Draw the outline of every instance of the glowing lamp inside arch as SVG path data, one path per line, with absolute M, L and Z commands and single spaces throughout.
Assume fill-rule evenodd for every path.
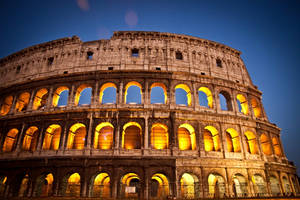
M 194 128 L 189 124 L 181 124 L 178 129 L 178 137 L 179 149 L 182 150 L 195 150 L 196 148 L 196 137 Z
M 112 124 L 108 122 L 102 122 L 104 123 L 100 123 L 96 128 L 94 138 L 94 148 L 97 149 L 111 149 L 113 144 L 113 136 L 114 128 Z

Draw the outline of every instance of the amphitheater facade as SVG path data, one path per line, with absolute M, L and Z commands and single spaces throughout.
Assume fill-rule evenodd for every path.
M 168 33 L 129 31 L 118 31 L 108 40 L 102 40 L 83 42 L 76 36 L 56 40 L 36 45 L 19 51 L 0 60 L 0 134 L 0 197 L 19 197 L 78 196 L 85 197 L 154 199 L 170 197 L 185 198 L 199 198 L 233 196 L 275 196 L 287 194 L 299 195 L 299 185 L 295 166 L 285 156 L 280 138 L 280 129 L 269 121 L 264 110 L 261 99 L 262 94 L 253 83 L 240 56 L 241 52 L 225 45 L 196 37 Z M 88 103 L 82 103 L 83 92 L 87 93 Z M 140 101 L 134 102 L 128 98 L 135 94 Z M 154 89 L 160 97 L 154 101 Z M 179 103 L 180 95 L 183 95 L 183 103 Z M 62 101 L 63 93 L 66 100 Z

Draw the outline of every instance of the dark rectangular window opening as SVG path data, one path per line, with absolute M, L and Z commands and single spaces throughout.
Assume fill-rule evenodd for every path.
M 108 67 L 108 70 L 113 70 L 115 68 L 113 67 Z
M 176 59 L 179 60 L 183 60 L 183 56 L 181 52 L 177 51 L 176 54 Z
M 236 80 L 237 83 L 239 83 L 239 80 Z
M 201 72 L 201 75 L 205 75 L 205 73 L 203 72 Z
M 157 68 L 155 69 L 160 71 L 162 69 L 159 67 L 155 67 Z
M 92 60 L 93 58 L 93 52 L 92 51 L 88 51 L 87 54 L 87 60 Z
M 132 49 L 132 57 L 139 57 L 139 50 L 135 48 L 136 49 Z
M 17 74 L 20 73 L 21 68 L 20 64 L 18 67 L 17 65 L 16 72 Z
M 68 71 L 64 71 L 63 74 L 68 74 Z
M 220 59 L 216 59 L 216 63 L 217 67 L 223 68 L 222 67 L 222 61 Z
M 52 65 L 54 60 L 54 57 L 49 57 L 48 60 L 48 66 Z

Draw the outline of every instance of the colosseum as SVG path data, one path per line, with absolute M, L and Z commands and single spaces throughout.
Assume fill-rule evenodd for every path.
M 155 199 L 178 198 L 187 199 L 223 197 L 244 197 L 299 195 L 299 182 L 294 164 L 286 158 L 280 138 L 280 129 L 268 120 L 261 101 L 262 92 L 254 85 L 240 56 L 241 52 L 225 45 L 212 41 L 190 36 L 169 33 L 134 31 L 116 31 L 110 39 L 83 42 L 76 36 L 56 40 L 32 46 L 0 59 L 0 194 L 1 198 L 44 198 L 49 197 L 62 198 L 68 196 L 83 198 L 93 197 L 115 199 L 131 198 L 136 199 Z

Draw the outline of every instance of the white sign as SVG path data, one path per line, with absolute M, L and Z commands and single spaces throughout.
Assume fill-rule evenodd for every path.
M 125 191 L 127 193 L 136 193 L 136 187 L 132 186 L 126 186 Z

